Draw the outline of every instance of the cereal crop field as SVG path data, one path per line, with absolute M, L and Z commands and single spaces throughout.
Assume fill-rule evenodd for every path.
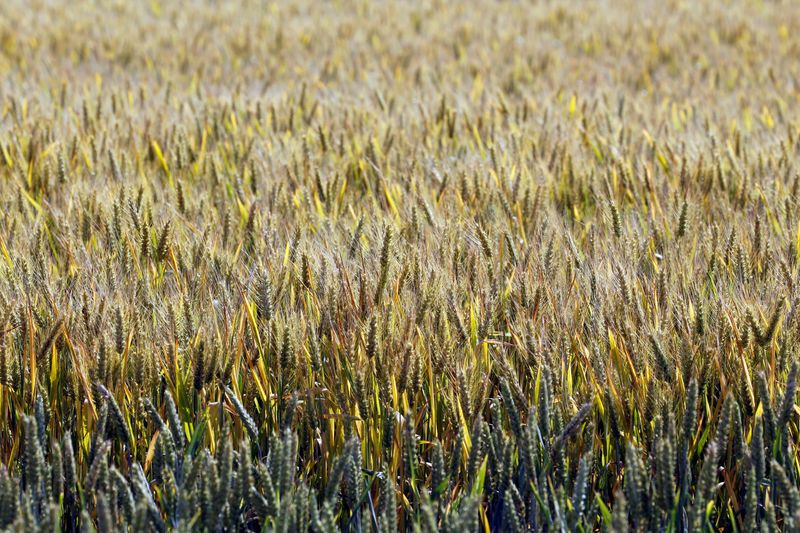
M 800 333 L 800 4 L 792 0 L 313 1 L 309 0 L 6 0 L 0 4 L 0 531 L 510 532 L 800 531 L 800 408 L 796 405 Z

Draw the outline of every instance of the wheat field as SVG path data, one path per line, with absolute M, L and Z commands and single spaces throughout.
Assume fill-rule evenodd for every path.
M 421 1 L 5 0 L 0 15 L 0 531 L 610 532 L 800 531 L 800 412 L 796 403 L 800 331 L 800 4 L 787 0 Z

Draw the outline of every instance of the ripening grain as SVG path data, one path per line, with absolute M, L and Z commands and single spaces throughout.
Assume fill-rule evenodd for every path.
M 800 338 L 800 6 L 792 1 L 568 0 L 443 2 L 237 1 L 5 0 L 0 15 L 0 531 L 466 531 L 797 531 L 800 527 L 800 422 L 796 400 Z

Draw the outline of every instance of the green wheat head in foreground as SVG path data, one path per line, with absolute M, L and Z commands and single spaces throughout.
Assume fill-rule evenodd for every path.
M 800 527 L 800 418 L 796 400 L 800 327 L 800 4 L 788 1 L 561 1 L 510 2 L 220 1 L 161 2 L 6 0 L 0 14 L 0 530 L 40 531 L 589 532 L 797 531 Z

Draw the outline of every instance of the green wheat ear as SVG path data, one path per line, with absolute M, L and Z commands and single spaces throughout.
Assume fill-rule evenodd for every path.
M 258 442 L 259 433 L 256 424 L 239 399 L 233 392 L 233 391 L 225 385 L 224 389 L 226 397 L 231 401 L 240 419 L 250 438 L 254 442 Z
M 380 254 L 380 271 L 374 301 L 375 305 L 379 304 L 383 296 L 384 288 L 387 282 L 389 267 L 389 262 L 393 237 L 391 225 L 385 227 L 383 241 Z

